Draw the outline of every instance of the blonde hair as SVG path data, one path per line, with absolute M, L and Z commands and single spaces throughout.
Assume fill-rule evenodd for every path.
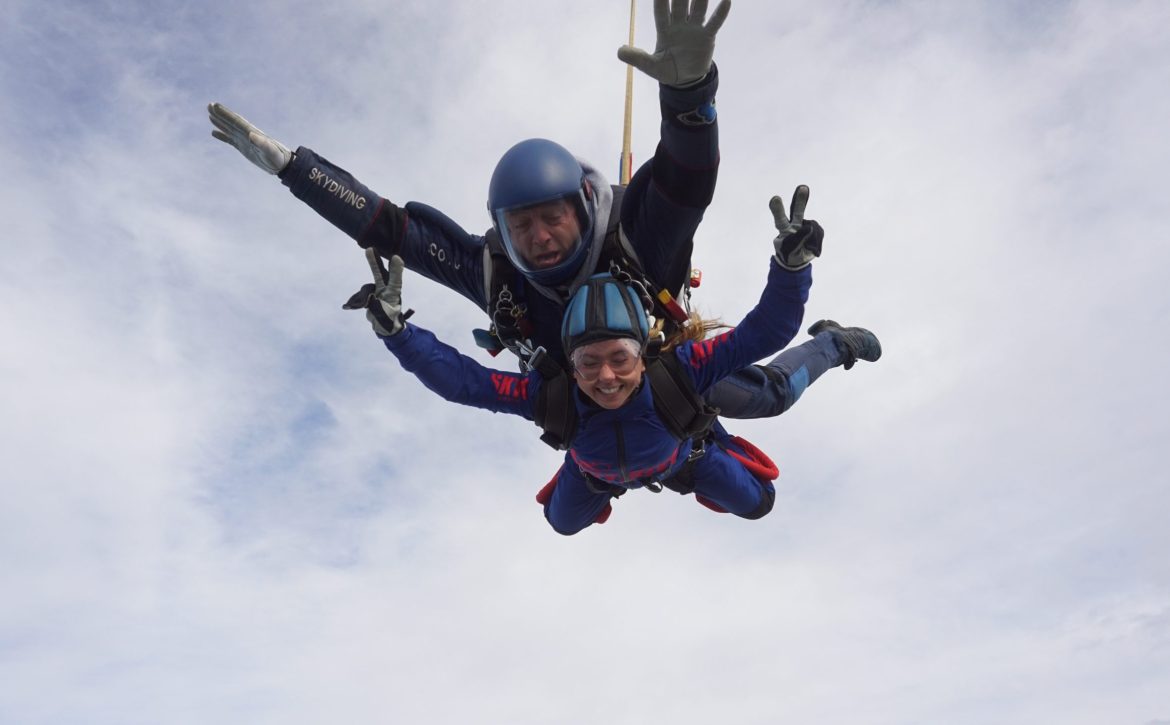
M 718 318 L 705 319 L 698 310 L 692 310 L 686 325 L 677 327 L 667 336 L 662 348 L 663 351 L 668 351 L 687 341 L 696 342 L 707 338 L 715 331 L 732 328 Z M 656 324 L 656 330 L 661 331 L 664 324 L 664 320 L 659 320 Z

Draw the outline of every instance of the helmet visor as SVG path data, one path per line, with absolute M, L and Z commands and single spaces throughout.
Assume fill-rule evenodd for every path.
M 573 194 L 525 206 L 494 210 L 494 221 L 511 260 L 522 273 L 551 277 L 565 271 L 575 271 L 583 244 L 583 235 L 592 231 L 587 228 L 588 216 L 580 195 Z

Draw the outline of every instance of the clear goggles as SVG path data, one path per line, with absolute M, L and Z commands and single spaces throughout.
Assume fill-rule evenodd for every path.
M 570 357 L 571 364 L 576 375 L 582 379 L 590 382 L 598 378 L 605 367 L 609 368 L 615 376 L 623 376 L 632 373 L 635 369 L 641 357 L 640 345 L 632 339 L 621 338 L 622 346 L 603 355 L 590 350 L 591 345 L 586 345 L 573 351 Z

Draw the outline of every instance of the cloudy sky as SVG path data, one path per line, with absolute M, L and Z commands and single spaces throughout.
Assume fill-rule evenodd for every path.
M 771 453 L 782 469 L 776 511 L 757 523 L 718 516 L 675 494 L 625 496 L 608 524 L 565 539 L 549 530 L 532 496 L 559 464 L 526 422 L 444 404 L 399 370 L 359 315 L 339 308 L 368 272 L 356 246 L 209 132 L 205 104 L 220 100 L 290 146 L 309 145 L 391 200 L 424 200 L 482 232 L 487 181 L 498 155 L 519 138 L 550 136 L 617 176 L 628 6 L 621 0 L 594 3 L 442 0 L 218 3 L 6 2 L 0 29 L 0 152 L 5 168 L 0 250 L 0 722 L 7 723 L 993 723 L 1170 723 L 1170 497 L 1165 470 L 1170 252 L 1165 172 L 1170 165 L 1170 6 L 1163 2 L 736 2 L 719 38 L 722 174 L 697 242 L 701 308 L 738 320 L 762 288 L 773 231 L 766 201 L 806 182 L 827 237 L 805 319 L 830 318 L 875 329 L 886 348 L 881 363 L 828 373 L 782 418 L 729 425 Z M 404 292 L 418 322 L 468 350 L 481 313 L 450 292 L 410 274 Z M 656 86 L 636 78 L 634 160 L 649 158 L 657 138 Z M 648 0 L 638 7 L 638 45 L 653 46 L 652 11 Z

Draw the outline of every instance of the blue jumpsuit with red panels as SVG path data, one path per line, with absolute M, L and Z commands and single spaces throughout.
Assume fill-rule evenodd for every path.
M 670 478 L 682 469 L 692 451 L 692 441 L 675 438 L 657 415 L 650 386 L 644 381 L 625 405 L 612 411 L 599 408 L 574 386 L 573 393 L 578 413 L 578 429 L 555 480 L 556 484 L 545 505 L 545 515 L 554 529 L 565 535 L 576 533 L 602 516 L 614 494 L 611 486 L 630 489 Z M 666 353 L 676 355 L 699 395 L 737 371 L 784 348 L 799 331 L 811 282 L 811 267 L 793 272 L 782 268 L 772 258 L 766 287 L 759 301 L 738 326 L 713 338 L 697 342 L 686 342 Z M 488 369 L 435 338 L 430 332 L 407 322 L 405 331 L 382 340 L 406 370 L 416 375 L 430 390 L 452 402 L 532 419 L 542 380 L 538 372 L 524 374 Z M 767 512 L 775 495 L 771 483 L 754 475 L 740 460 L 746 451 L 717 423 L 706 453 L 693 462 L 688 472 L 697 498 L 734 514 L 753 519 Z M 810 350 L 831 349 L 830 340 L 806 342 Z

